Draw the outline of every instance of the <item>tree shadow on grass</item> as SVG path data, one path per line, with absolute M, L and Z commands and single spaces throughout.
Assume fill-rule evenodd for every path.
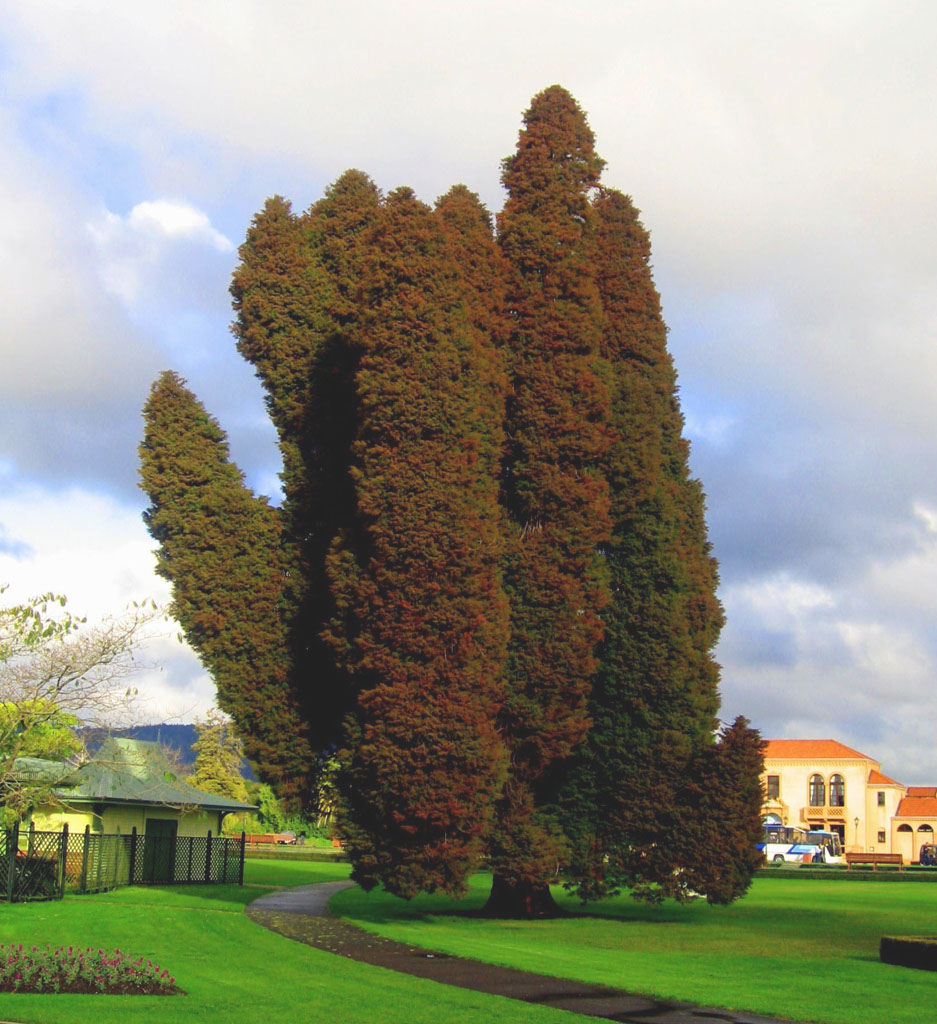
M 558 914 L 544 918 L 498 918 L 485 913 L 483 899 L 468 897 L 466 906 L 453 905 L 447 907 L 414 905 L 395 900 L 380 892 L 373 901 L 359 891 L 347 890 L 348 895 L 339 892 L 330 903 L 330 912 L 351 922 L 367 922 L 377 926 L 396 923 L 405 924 L 430 924 L 441 923 L 447 920 L 532 924 L 542 923 L 546 925 L 553 921 L 568 923 L 579 921 L 606 921 L 623 924 L 662 925 L 692 925 L 697 923 L 695 915 L 689 914 L 681 907 L 666 906 L 655 908 L 648 908 L 637 905 L 624 911 L 605 910 L 595 906 L 580 907 L 561 906 Z

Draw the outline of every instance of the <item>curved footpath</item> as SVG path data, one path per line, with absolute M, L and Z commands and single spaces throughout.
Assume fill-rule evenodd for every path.
M 325 951 L 384 968 L 446 984 L 629 1024 L 702 1024 L 707 1021 L 731 1024 L 792 1024 L 772 1017 L 653 999 L 624 991 L 507 968 L 411 946 L 375 935 L 331 915 L 327 907 L 332 895 L 354 883 L 343 881 L 307 885 L 266 895 L 246 906 L 246 913 L 257 923 L 287 937 Z

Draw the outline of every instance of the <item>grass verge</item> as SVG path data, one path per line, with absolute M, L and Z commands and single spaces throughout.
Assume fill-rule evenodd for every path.
M 878 953 L 880 938 L 887 934 L 933 934 L 937 911 L 937 887 L 909 884 L 869 885 L 862 882 L 779 879 L 756 880 L 748 897 L 728 908 L 711 907 L 703 902 L 654 908 L 635 903 L 629 896 L 589 907 L 584 915 L 576 902 L 557 892 L 559 901 L 576 916 L 545 922 L 498 922 L 471 916 L 484 902 L 490 879 L 478 875 L 467 898 L 459 903 L 425 896 L 406 904 L 384 894 L 347 890 L 334 897 L 331 909 L 354 923 L 400 941 L 509 966 L 671 998 L 828 1024 L 915 1024 L 932 1019 L 937 997 L 937 976 L 880 963 Z
M 274 888 L 347 878 L 348 864 L 263 861 L 247 863 L 245 886 L 132 887 L 92 896 L 73 896 L 59 902 L 5 905 L 0 908 L 0 943 L 92 945 L 120 949 L 155 960 L 171 970 L 186 995 L 169 999 L 158 996 L 46 995 L 0 994 L 0 1020 L 41 1024 L 127 1024 L 128 1020 L 145 1024 L 214 1024 L 231 1019 L 261 1020 L 266 1024 L 338 1024 L 470 1024 L 473 1020 L 503 1024 L 562 1024 L 587 1018 L 438 985 L 356 963 L 298 944 L 261 928 L 243 914 L 244 905 Z

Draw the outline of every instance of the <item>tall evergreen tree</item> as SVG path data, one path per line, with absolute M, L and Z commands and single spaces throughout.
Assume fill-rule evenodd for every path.
M 457 185 L 430 210 L 403 188 L 384 200 L 366 174 L 349 170 L 301 217 L 279 196 L 269 201 L 248 232 L 232 287 L 239 352 L 253 365 L 265 389 L 283 460 L 281 510 L 252 495 L 228 457 L 224 435 L 174 373 L 159 378 L 148 403 L 142 455 L 148 526 L 160 545 L 159 570 L 173 582 L 176 614 L 219 688 L 219 704 L 234 717 L 251 756 L 279 794 L 314 802 L 315 761 L 342 746 L 341 814 L 357 880 L 407 896 L 426 890 L 457 892 L 483 847 L 495 874 L 489 912 L 526 915 L 550 912 L 548 882 L 558 861 L 570 862 L 581 894 L 592 897 L 630 883 L 654 895 L 695 889 L 720 902 L 744 890 L 759 740 L 744 722 L 714 740 L 718 671 L 712 654 L 722 623 L 700 485 L 690 476 L 672 363 L 650 269 L 648 237 L 627 197 L 597 187 L 602 165 L 584 115 L 570 95 L 555 85 L 534 98 L 502 179 L 509 195 L 493 240 L 490 217 L 470 190 Z M 689 821 L 702 844 L 715 839 L 701 812 L 731 821 L 733 867 L 719 874 L 705 858 L 674 854 Z M 722 771 L 740 799 L 711 800 L 703 791 Z
M 594 153 L 592 133 L 578 105 L 566 91 L 555 85 L 536 96 L 525 116 L 516 153 L 504 161 L 502 180 L 509 195 L 499 220 L 499 242 L 509 266 L 507 304 L 511 314 L 509 345 L 512 390 L 508 402 L 504 501 L 509 523 L 505 583 L 511 606 L 511 637 L 508 656 L 508 694 L 501 720 L 511 753 L 511 770 L 501 798 L 489 856 L 495 876 L 490 903 L 491 912 L 527 914 L 549 911 L 549 880 L 564 850 L 553 817 L 559 769 L 583 739 L 589 724 L 585 705 L 596 664 L 594 650 L 603 633 L 600 612 L 608 598 L 595 551 L 610 535 L 607 487 L 600 469 L 607 447 L 608 391 L 605 370 L 600 364 L 601 305 L 593 267 L 595 253 L 589 192 L 597 183 L 603 161 Z
M 715 592 L 717 576 L 705 531 L 703 497 L 698 482 L 691 478 L 673 364 L 666 345 L 666 330 L 651 272 L 649 238 L 629 198 L 613 190 L 601 190 L 594 204 L 597 246 L 596 267 L 605 320 L 602 351 L 612 371 L 613 394 L 610 424 L 615 438 L 605 465 L 611 493 L 613 533 L 606 557 L 612 600 L 605 613 L 606 633 L 590 702 L 592 725 L 564 795 L 564 822 L 573 840 L 573 875 L 584 898 L 599 896 L 619 885 L 661 885 L 668 891 L 679 887 L 686 876 L 675 873 L 685 844 L 661 842 L 696 813 L 684 803 L 686 777 L 711 745 L 718 703 L 718 668 L 712 655 L 723 617 Z
M 484 357 L 496 363 L 497 386 L 490 396 L 491 414 L 500 416 L 505 397 L 504 362 L 506 354 L 503 350 L 507 340 L 508 322 L 505 300 L 507 265 L 493 234 L 492 218 L 477 195 L 463 185 L 456 185 L 436 201 L 436 211 L 449 253 L 462 283 L 462 298 L 471 325 L 481 336 L 491 341 L 481 349 Z M 493 472 L 497 475 L 500 467 L 495 465 Z M 500 450 L 497 454 L 498 461 L 502 455 Z
M 328 564 L 338 610 L 331 633 L 338 655 L 353 678 L 359 701 L 339 779 L 341 827 L 353 864 L 353 877 L 368 889 L 379 881 L 392 892 L 408 897 L 422 891 L 460 892 L 481 848 L 505 761 L 494 720 L 502 700 L 507 611 L 499 580 L 500 538 L 496 475 L 502 430 L 499 403 L 491 401 L 493 387 L 504 392 L 487 338 L 471 326 L 462 299 L 462 287 L 437 218 L 405 188 L 389 195 L 369 241 L 371 256 L 365 268 L 366 311 L 361 328 L 361 362 L 357 373 L 359 429 L 353 449 L 357 528 L 337 536 Z
M 283 613 L 284 574 L 281 561 L 281 532 L 278 512 L 252 493 L 230 459 L 226 436 L 175 372 L 164 372 L 154 384 L 144 409 L 145 429 L 140 449 L 142 485 L 151 500 L 143 518 L 158 545 L 157 572 L 173 584 L 172 612 L 216 684 L 219 706 L 238 722 L 248 756 L 287 799 L 308 800 L 314 785 L 314 753 L 293 684 L 287 621 Z
M 319 751 L 335 744 L 340 734 L 340 723 L 353 704 L 353 696 L 320 633 L 333 610 L 325 568 L 325 557 L 333 537 L 351 521 L 353 500 L 349 472 L 350 448 L 356 429 L 355 375 L 357 356 L 357 293 L 360 270 L 359 239 L 378 214 L 379 192 L 362 172 L 347 171 L 303 217 L 293 217 L 289 204 L 277 196 L 268 201 L 249 229 L 231 287 L 237 317 L 233 327 L 241 354 L 253 364 L 266 392 L 267 405 L 278 435 L 283 465 L 281 476 L 283 489 L 281 558 L 286 568 L 285 611 L 288 620 L 292 677 L 313 744 Z

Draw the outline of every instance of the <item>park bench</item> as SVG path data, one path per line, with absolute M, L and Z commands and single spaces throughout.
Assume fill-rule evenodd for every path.
M 264 834 L 249 834 L 245 835 L 245 843 L 248 845 L 293 845 L 296 841 L 295 835 L 291 833 L 266 833 Z
M 903 855 L 899 853 L 890 853 L 872 852 L 868 853 L 848 852 L 844 854 L 847 870 L 854 864 L 871 864 L 873 871 L 877 870 L 877 865 L 881 864 L 898 866 L 899 871 L 903 870 Z

